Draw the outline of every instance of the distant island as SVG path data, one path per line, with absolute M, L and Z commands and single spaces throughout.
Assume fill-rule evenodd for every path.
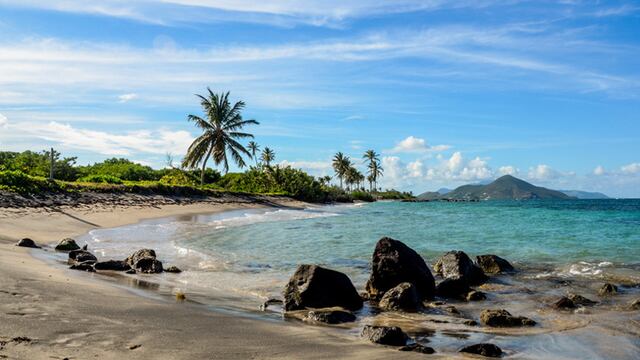
M 558 190 L 561 192 L 570 196 L 580 199 L 610 199 L 610 197 L 602 193 L 598 192 L 591 192 L 576 190 Z
M 442 188 L 436 192 L 426 192 L 417 196 L 417 200 L 461 200 L 465 201 L 478 200 L 517 200 L 540 199 L 571 199 L 582 198 L 584 192 L 572 191 L 568 194 L 564 192 L 548 189 L 543 187 L 539 187 L 510 175 L 505 175 L 488 184 L 464 185 L 443 194 Z M 599 195 L 605 196 L 603 193 Z

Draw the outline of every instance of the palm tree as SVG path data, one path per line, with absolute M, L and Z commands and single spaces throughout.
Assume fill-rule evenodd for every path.
M 340 187 L 343 188 L 343 181 L 349 168 L 351 167 L 351 162 L 348 156 L 346 156 L 341 152 L 337 152 L 333 159 L 332 165 L 335 172 L 340 181 Z
M 364 162 L 368 162 L 368 167 L 369 171 L 368 171 L 370 175 L 372 174 L 371 170 L 376 167 L 379 163 L 379 154 L 376 153 L 375 150 L 367 150 L 364 154 L 363 156 Z M 373 176 L 369 176 L 369 178 L 370 192 L 371 192 L 373 188 L 373 184 L 378 176 L 374 175 Z
M 377 187 L 377 183 L 378 177 L 382 177 L 383 175 L 384 170 L 379 162 L 372 162 L 369 166 L 368 171 L 370 182 L 370 184 L 373 183 L 373 188 L 376 189 Z
M 267 147 L 265 147 L 261 155 L 261 160 L 265 163 L 268 168 L 273 160 L 275 160 L 275 152 L 271 149 Z
M 323 186 L 329 185 L 330 182 L 332 178 L 332 177 L 327 175 L 325 176 L 319 177 L 318 180 Z
M 352 190 L 350 186 L 356 184 L 354 185 L 358 186 L 362 175 L 355 167 L 351 166 L 350 165 L 345 174 L 345 180 L 349 190 Z
M 201 103 L 206 119 L 193 115 L 188 115 L 188 120 L 194 122 L 196 126 L 202 130 L 203 134 L 196 138 L 190 146 L 182 163 L 184 167 L 192 169 L 201 164 L 201 185 L 204 185 L 204 175 L 207 162 L 210 156 L 216 165 L 223 164 L 224 173 L 228 173 L 229 167 L 227 153 L 230 153 L 232 158 L 241 169 L 246 165 L 242 155 L 252 156 L 247 149 L 235 139 L 248 138 L 253 138 L 253 134 L 240 132 L 245 125 L 260 124 L 255 120 L 243 120 L 241 113 L 245 105 L 244 101 L 239 101 L 232 105 L 229 101 L 229 93 L 214 94 L 208 87 L 208 97 L 196 94 L 201 99 Z
M 256 142 L 252 141 L 251 140 L 248 144 L 247 148 L 249 149 L 251 153 L 251 156 L 255 161 L 257 167 L 258 160 L 256 156 L 256 153 L 258 153 L 260 149 L 260 147 Z

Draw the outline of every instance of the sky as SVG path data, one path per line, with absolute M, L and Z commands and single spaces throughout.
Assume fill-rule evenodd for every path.
M 330 158 L 338 151 L 346 153 L 364 171 L 362 153 L 369 148 L 380 152 L 384 175 L 379 186 L 417 192 L 489 181 L 507 173 L 550 188 L 600 191 L 614 197 L 640 197 L 640 1 L 397 0 L 252 1 L 246 0 L 0 0 L 0 151 L 43 150 L 53 146 L 65 156 L 77 156 L 81 165 L 113 157 L 125 157 L 157 168 L 165 166 L 167 153 L 179 160 L 199 131 L 186 120 L 188 114 L 202 115 L 196 94 L 230 91 L 232 101 L 245 100 L 244 118 L 258 120 L 260 125 L 246 128 L 260 145 L 275 149 L 277 163 L 303 169 L 315 175 L 332 175 Z

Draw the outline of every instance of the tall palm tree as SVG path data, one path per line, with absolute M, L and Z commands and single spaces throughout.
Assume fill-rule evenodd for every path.
M 260 149 L 260 147 L 256 142 L 252 141 L 250 141 L 247 146 L 248 150 L 251 152 L 251 156 L 255 161 L 257 167 L 258 160 L 256 156 Z
M 275 152 L 271 149 L 267 147 L 265 147 L 261 155 L 261 160 L 265 163 L 268 168 L 273 160 L 275 160 Z
M 340 187 L 343 188 L 343 181 L 349 168 L 351 167 L 351 161 L 348 156 L 345 156 L 342 152 L 338 152 L 334 157 L 332 163 L 333 168 L 336 174 L 340 181 Z
M 384 170 L 381 165 L 380 162 L 373 162 L 369 165 L 368 170 L 368 171 L 370 182 L 370 186 L 372 182 L 373 184 L 373 189 L 377 189 L 377 183 L 378 177 L 382 177 L 383 175 Z
M 204 185 L 204 175 L 207 162 L 210 156 L 216 165 L 223 164 L 224 174 L 229 171 L 228 152 L 234 161 L 241 169 L 246 165 L 242 155 L 251 156 L 247 149 L 236 140 L 244 138 L 254 138 L 251 133 L 240 132 L 245 125 L 260 124 L 255 120 L 243 120 L 241 112 L 245 106 L 244 101 L 239 101 L 232 105 L 229 101 L 229 93 L 214 94 L 208 87 L 208 97 L 196 94 L 200 99 L 206 119 L 193 115 L 188 115 L 188 119 L 204 132 L 196 138 L 190 146 L 182 163 L 185 168 L 194 168 L 201 164 L 201 185 Z
M 369 171 L 367 172 L 371 175 L 373 175 L 372 174 L 371 170 L 376 167 L 379 163 L 379 154 L 376 153 L 375 150 L 367 150 L 364 154 L 363 156 L 364 162 L 368 162 L 367 166 L 368 166 Z M 370 192 L 371 192 L 373 188 L 373 184 L 378 176 L 374 175 L 369 177 L 369 184 Z

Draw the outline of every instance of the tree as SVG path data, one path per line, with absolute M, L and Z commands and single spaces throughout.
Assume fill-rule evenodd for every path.
M 258 160 L 256 156 L 260 149 L 260 147 L 256 142 L 252 141 L 250 141 L 247 146 L 251 153 L 251 155 L 254 160 L 256 164 L 256 167 L 258 164 Z
M 381 169 L 379 173 L 381 176 L 382 170 L 379 163 L 379 154 L 376 153 L 375 150 L 367 150 L 363 156 L 364 162 L 367 163 L 368 171 L 369 177 L 368 175 L 370 193 L 375 188 L 374 185 L 377 179 L 378 173 L 377 169 Z
M 376 189 L 377 187 L 377 183 L 378 177 L 382 177 L 384 170 L 379 162 L 372 162 L 368 168 L 368 173 L 372 183 L 373 183 L 373 188 Z
M 340 181 L 340 187 L 343 188 L 343 181 L 349 168 L 351 167 L 351 161 L 348 156 L 346 156 L 341 152 L 337 152 L 333 159 L 332 165 L 335 172 Z
M 193 122 L 204 132 L 192 142 L 182 163 L 185 168 L 192 169 L 201 164 L 201 185 L 203 185 L 206 165 L 210 156 L 213 160 L 216 166 L 223 164 L 224 174 L 229 171 L 228 152 L 238 167 L 243 168 L 246 164 L 242 155 L 251 157 L 251 153 L 241 144 L 236 139 L 253 138 L 253 134 L 241 132 L 243 126 L 260 123 L 255 120 L 243 120 L 241 113 L 245 106 L 244 101 L 239 101 L 232 105 L 229 101 L 229 93 L 214 94 L 208 87 L 208 96 L 195 95 L 201 99 L 201 103 L 206 119 L 193 115 L 188 115 L 188 120 Z
M 330 182 L 332 178 L 331 176 L 326 175 L 326 176 L 321 177 L 317 180 L 324 186 L 329 185 Z
M 349 166 L 345 174 L 345 181 L 347 185 L 349 190 L 351 190 L 351 185 L 356 185 L 356 187 L 359 187 L 359 183 L 361 182 L 364 177 L 355 167 L 351 166 Z
M 275 152 L 271 149 L 267 147 L 265 147 L 261 155 L 261 160 L 265 163 L 267 167 L 269 167 L 271 162 L 275 160 Z

